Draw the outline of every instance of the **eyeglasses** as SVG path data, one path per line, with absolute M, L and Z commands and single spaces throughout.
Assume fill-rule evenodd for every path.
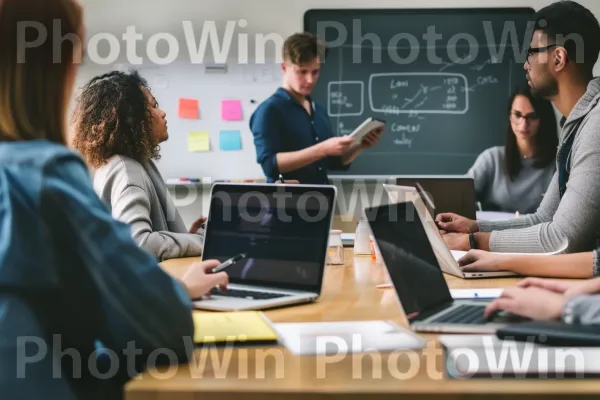
M 527 56 L 526 63 L 531 64 L 530 62 L 531 58 L 534 54 L 537 54 L 548 50 L 554 47 L 558 46 L 558 44 L 552 44 L 542 47 L 529 47 L 527 51 Z
M 540 120 L 540 118 L 537 114 L 533 113 L 525 115 L 523 115 L 518 112 L 514 111 L 510 113 L 510 119 L 515 123 L 519 123 L 523 121 L 527 123 L 536 122 Z

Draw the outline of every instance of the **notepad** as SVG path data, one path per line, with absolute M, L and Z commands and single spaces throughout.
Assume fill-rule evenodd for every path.
M 392 351 L 424 348 L 427 344 L 424 340 L 409 330 L 401 327 L 390 321 L 374 320 L 371 321 L 308 322 L 302 323 L 274 323 L 274 327 L 280 335 L 281 341 L 293 354 L 300 355 L 338 354 L 347 352 L 354 353 L 362 353 L 380 351 Z
M 373 130 L 384 126 L 386 121 L 376 119 L 371 117 L 369 117 L 360 124 L 350 135 L 355 141 L 355 145 L 359 145 L 362 142 L 363 138 Z
M 594 347 L 553 347 L 536 344 L 529 342 L 518 342 L 498 339 L 495 335 L 455 335 L 440 335 L 439 340 L 444 349 L 445 363 L 448 377 L 462 379 L 473 377 L 498 378 L 520 378 L 527 377 L 531 378 L 594 377 L 600 376 L 600 348 Z
M 252 311 L 228 312 L 200 312 L 194 311 L 193 318 L 195 328 L 194 341 L 197 344 L 242 344 L 246 343 L 251 344 L 276 344 L 278 341 L 278 336 L 275 330 L 272 328 L 269 320 L 262 312 Z

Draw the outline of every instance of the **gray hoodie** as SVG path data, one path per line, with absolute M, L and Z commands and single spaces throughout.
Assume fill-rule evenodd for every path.
M 567 253 L 590 251 L 598 247 L 600 220 L 600 107 L 597 107 L 600 97 L 600 78 L 595 78 L 588 84 L 587 91 L 575 106 L 562 127 L 559 149 L 563 146 L 568 136 L 575 135 L 571 155 L 568 162 L 570 173 L 565 194 L 560 200 L 557 171 L 554 176 L 548 189 L 536 213 L 527 215 L 520 218 L 507 221 L 479 221 L 479 230 L 483 232 L 492 232 L 490 240 L 490 250 L 497 252 L 530 252 L 535 253 L 556 251 L 568 242 Z

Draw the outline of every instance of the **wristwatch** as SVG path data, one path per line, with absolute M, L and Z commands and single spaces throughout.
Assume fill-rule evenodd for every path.
M 472 249 L 476 249 L 477 247 L 475 238 L 475 234 L 473 233 L 469 233 L 469 238 L 470 248 Z

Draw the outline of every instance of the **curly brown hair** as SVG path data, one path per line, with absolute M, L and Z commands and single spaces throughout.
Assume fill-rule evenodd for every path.
M 150 90 L 146 80 L 136 71 L 124 72 L 114 71 L 107 74 L 96 77 L 83 87 L 78 99 L 72 118 L 74 131 L 72 145 L 84 158 L 91 167 L 97 168 L 105 164 L 113 155 L 122 155 L 142 162 L 152 159 L 159 159 L 159 147 L 153 138 L 153 121 L 149 102 L 143 88 Z

